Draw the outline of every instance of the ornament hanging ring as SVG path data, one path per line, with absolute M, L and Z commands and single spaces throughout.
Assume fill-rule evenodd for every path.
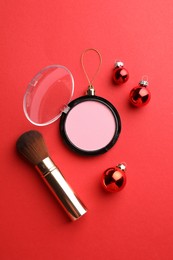
M 91 88 L 93 88 L 92 84 L 100 70 L 100 69 L 102 62 L 102 57 L 100 53 L 97 49 L 93 48 L 89 48 L 85 50 L 84 50 L 81 56 L 81 60 L 82 68 L 86 77 L 87 80 L 89 84 L 90 89 Z M 99 64 L 96 71 L 95 72 L 95 73 L 91 79 L 89 77 L 87 73 L 86 69 L 84 65 L 84 57 L 87 52 L 90 52 L 88 51 L 93 51 L 97 53 L 99 57 Z

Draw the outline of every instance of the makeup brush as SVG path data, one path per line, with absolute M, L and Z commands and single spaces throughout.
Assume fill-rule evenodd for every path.
M 45 182 L 56 198 L 60 203 L 66 212 L 72 220 L 76 220 L 86 213 L 86 208 L 84 205 L 75 194 L 68 184 L 60 171 L 56 166 L 50 157 L 45 143 L 43 137 L 40 132 L 33 130 L 26 132 L 20 136 L 16 143 L 17 151 L 34 166 L 41 176 Z

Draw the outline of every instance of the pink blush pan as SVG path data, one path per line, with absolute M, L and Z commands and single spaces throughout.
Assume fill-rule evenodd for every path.
M 116 130 L 116 126 L 114 118 L 111 112 L 106 106 L 101 103 L 94 101 L 86 101 L 71 109 L 66 120 L 65 127 L 66 133 L 68 137 L 75 146 L 83 150 L 89 151 L 93 151 L 98 150 L 106 146 L 112 139 Z

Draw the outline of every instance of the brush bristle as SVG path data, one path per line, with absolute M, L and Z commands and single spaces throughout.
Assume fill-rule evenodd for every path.
M 16 143 L 17 151 L 25 158 L 31 163 L 34 165 L 36 165 L 42 161 L 44 159 L 49 156 L 44 140 L 40 132 L 32 130 L 27 132 L 26 132 L 20 136 Z

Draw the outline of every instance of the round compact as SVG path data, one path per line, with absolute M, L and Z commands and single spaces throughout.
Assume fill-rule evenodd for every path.
M 60 133 L 65 143 L 74 151 L 78 152 L 83 155 L 94 155 L 101 154 L 109 150 L 116 142 L 121 131 L 121 122 L 119 114 L 115 107 L 110 102 L 103 98 L 95 95 L 92 85 L 88 87 L 87 95 L 83 96 L 71 101 L 74 89 L 74 80 L 71 72 L 66 67 L 59 65 L 53 65 L 47 67 L 42 70 L 33 78 L 29 84 L 24 97 L 23 107 L 24 105 L 24 112 L 29 121 L 34 124 L 40 126 L 47 125 L 57 120 L 61 115 L 60 124 Z
M 105 99 L 94 95 L 95 96 L 83 96 L 72 101 L 68 106 L 68 110 L 62 113 L 60 124 L 60 131 L 63 138 L 66 143 L 75 151 L 85 155 L 95 155 L 103 153 L 107 151 L 114 145 L 117 140 L 120 133 L 121 127 L 120 119 L 119 115 L 117 111 L 112 104 Z

